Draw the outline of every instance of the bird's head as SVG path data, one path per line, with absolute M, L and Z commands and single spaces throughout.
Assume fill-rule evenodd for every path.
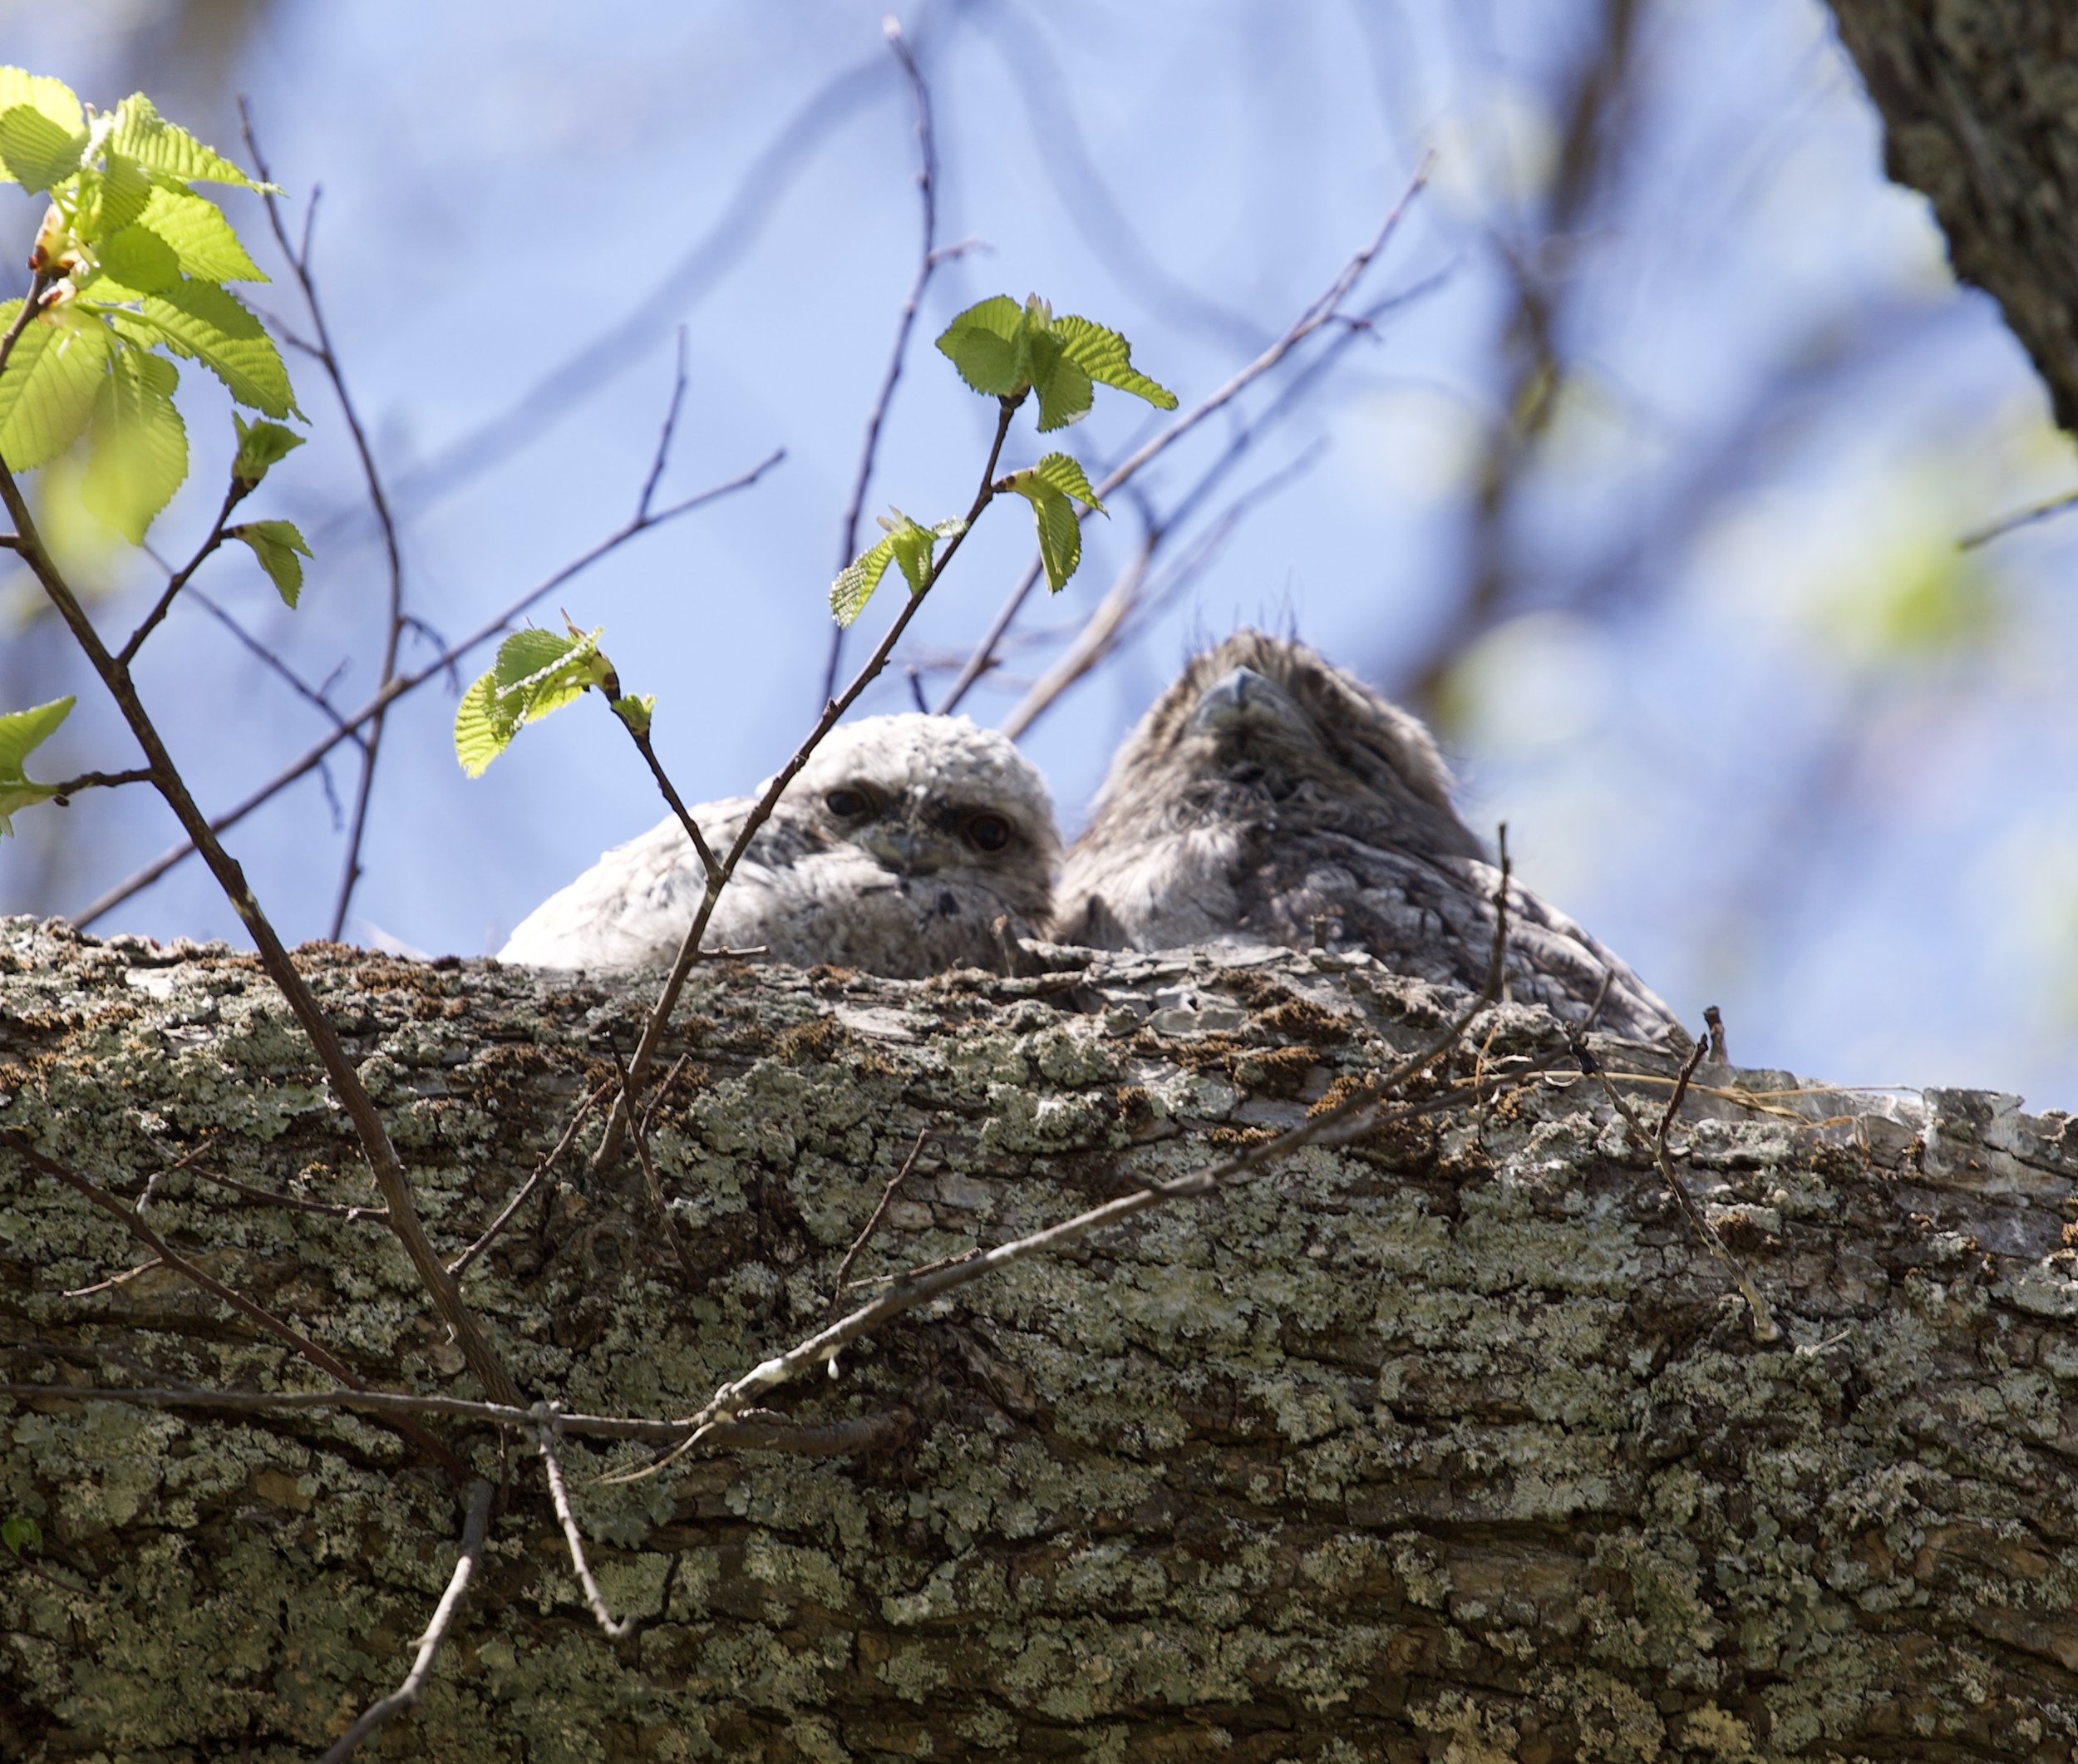
M 1194 658 L 1147 713 L 1121 748 L 1104 787 L 1098 813 L 1190 819 L 1301 799 L 1341 806 L 1366 805 L 1422 822 L 1440 849 L 1476 851 L 1476 841 L 1457 819 L 1450 801 L 1450 777 L 1426 728 L 1416 719 L 1297 641 L 1244 630 Z
M 787 791 L 786 801 L 830 839 L 854 845 L 895 875 L 906 879 L 960 874 L 987 880 L 1007 905 L 1038 919 L 1046 910 L 1061 846 L 1044 780 L 1006 737 L 961 718 L 904 713 L 864 718 L 835 729 Z

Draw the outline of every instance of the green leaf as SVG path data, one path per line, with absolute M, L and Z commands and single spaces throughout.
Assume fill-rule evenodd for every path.
M 179 372 L 170 362 L 130 347 L 116 349 L 96 392 L 89 430 L 90 456 L 81 484 L 81 500 L 91 514 L 135 544 L 141 544 L 146 530 L 187 476 L 188 450 L 184 422 L 171 401 Z
M 20 1558 L 27 1551 L 37 1551 L 42 1548 L 42 1537 L 38 1523 L 31 1516 L 14 1513 L 0 1523 L 0 1540 L 14 1556 Z
M 248 487 L 256 486 L 263 480 L 268 470 L 295 448 L 303 445 L 306 438 L 280 425 L 261 420 L 249 424 L 234 411 L 234 420 L 239 439 L 232 474 L 235 481 Z
M 468 776 L 478 776 L 507 747 L 521 727 L 540 719 L 610 677 L 613 670 L 598 650 L 603 628 L 566 637 L 531 628 L 514 633 L 501 644 L 495 663 L 465 691 L 455 719 L 455 738 L 457 758 Z
M 1079 565 L 1081 553 L 1081 525 L 1068 494 L 1044 479 L 1035 468 L 1012 474 L 1005 486 L 1027 498 L 1032 505 L 1041 553 L 1051 593 L 1059 593 Z M 1066 459 L 1066 456 L 1049 456 L 1049 459 Z
M 132 158 L 110 151 L 101 170 L 81 173 L 78 219 L 79 229 L 89 239 L 102 239 L 139 219 L 146 213 L 154 189 L 148 173 Z M 165 237 L 166 229 L 157 228 Z
M 1066 357 L 1093 381 L 1130 393 L 1160 409 L 1174 410 L 1178 403 L 1174 393 L 1131 367 L 1129 344 L 1121 334 L 1076 315 L 1066 315 L 1053 321 L 1053 333 L 1061 340 Z
M 1061 350 L 1057 340 L 1049 336 L 1042 341 L 1051 348 L 1034 347 L 1033 387 L 1039 395 L 1038 427 L 1042 433 L 1074 424 L 1088 413 L 1094 400 L 1091 377 Z
M 637 736 L 646 738 L 650 732 L 656 701 L 653 695 L 624 694 L 613 702 L 611 707 L 614 712 Z
M 18 182 L 30 191 L 44 191 L 78 170 L 88 139 L 84 131 L 69 131 L 33 104 L 18 103 L 0 112 L 0 167 L 4 167 L 6 181 Z
M 295 524 L 284 520 L 268 520 L 236 525 L 225 529 L 226 537 L 239 540 L 249 545 L 287 605 L 293 610 L 297 605 L 303 581 L 303 569 L 298 556 L 308 558 L 313 555 Z
M 188 192 L 147 186 L 150 196 L 141 214 L 145 223 L 173 249 L 183 273 L 204 282 L 268 281 L 268 278 L 255 265 L 219 207 L 206 198 Z
M 977 303 L 957 316 L 937 340 L 937 347 L 950 359 L 968 385 L 978 393 L 1002 397 L 1017 397 L 1030 386 L 1028 363 L 1022 343 L 1026 333 L 1025 309 L 1007 296 L 997 296 Z
M 160 292 L 180 281 L 182 264 L 174 248 L 149 225 L 135 223 L 111 234 L 96 249 L 96 254 L 101 272 L 114 282 L 140 294 Z
M 119 329 L 139 341 L 162 342 L 175 352 L 198 359 L 222 381 L 237 401 L 275 418 L 299 414 L 281 357 L 258 320 L 235 297 L 213 283 L 185 279 L 161 292 L 145 296 L 137 315 L 115 315 Z
M 849 628 L 864 611 L 894 555 L 895 540 L 891 534 L 883 538 L 847 566 L 833 582 L 829 598 L 832 614 L 840 627 Z
M 13 811 L 56 795 L 56 787 L 28 781 L 22 768 L 28 755 L 65 721 L 76 701 L 69 696 L 28 710 L 0 715 L 0 836 L 12 833 L 10 816 Z
M 1074 458 L 1064 453 L 1056 452 L 1045 456 L 1031 469 L 1037 479 L 1100 513 L 1106 513 L 1091 486 L 1083 469 Z
M 78 97 L 62 82 L 51 76 L 33 75 L 17 67 L 0 67 L 0 112 L 26 104 L 38 111 L 69 135 L 85 132 L 86 119 Z
M 278 187 L 260 184 L 185 130 L 163 119 L 146 96 L 137 92 L 122 101 L 116 111 L 106 142 L 111 150 L 132 157 L 150 171 L 183 185 L 197 180 L 209 180 L 262 192 L 273 191 Z
M 0 378 L 0 458 L 17 472 L 42 466 L 69 446 L 89 422 L 113 342 L 106 328 L 91 317 L 59 307 L 39 314 L 22 333 Z M 10 326 L 21 303 L 14 301 L 0 307 L 0 327 Z

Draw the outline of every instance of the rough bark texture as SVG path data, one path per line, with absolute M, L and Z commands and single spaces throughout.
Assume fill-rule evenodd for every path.
M 845 1458 L 737 1452 L 618 1487 L 595 1480 L 643 1452 L 569 1443 L 564 1456 L 608 1599 L 638 1627 L 614 1645 L 586 1614 L 526 1447 L 433 1424 L 505 1486 L 482 1576 L 422 1703 L 372 1742 L 375 1755 L 455 1760 L 998 1758 L 1429 1760 L 2068 1757 L 2078 1726 L 2078 1286 L 2064 1234 L 2078 1188 L 2078 1128 L 1980 1093 L 1886 1101 L 1709 1066 L 1673 1136 L 1680 1168 L 1777 1305 L 1790 1339 L 1765 1348 L 1595 1086 L 1562 1071 L 1490 1106 L 1390 1128 L 967 1289 L 775 1399 L 800 1420 L 888 1416 L 895 1449 Z M 936 1136 L 857 1272 L 869 1276 L 1022 1232 L 1302 1116 L 1311 1098 L 1432 1033 L 1457 998 L 1348 958 L 1268 952 L 1107 958 L 1083 979 L 874 981 L 825 970 L 707 971 L 687 997 L 655 1143 L 700 1289 L 664 1249 L 640 1185 L 564 1188 L 528 1211 L 464 1284 L 523 1388 L 579 1409 L 676 1415 L 823 1319 L 835 1267 L 922 1126 Z M 219 1417 L 92 1401 L 90 1382 L 308 1387 L 325 1382 L 256 1328 L 164 1271 L 67 1298 L 145 1259 L 116 1223 L 0 1150 L 0 1328 L 9 1373 L 52 1394 L 0 1405 L 0 1515 L 35 1519 L 42 1547 L 0 1565 L 0 1757 L 306 1758 L 399 1679 L 453 1561 L 461 1496 L 382 1426 L 338 1413 Z M 207 1141 L 200 1167 L 314 1199 L 367 1200 L 367 1176 L 284 1008 L 247 957 L 74 934 L 0 920 L 0 1123 L 124 1192 Z M 437 1243 L 474 1238 L 637 1028 L 646 996 L 477 964 L 444 970 L 321 947 L 304 957 L 389 1116 Z M 260 1206 L 179 1172 L 157 1184 L 146 1215 L 219 1275 L 303 1325 L 375 1382 L 465 1394 L 471 1387 L 381 1225 Z M 1475 1026 L 1485 1068 L 1558 1046 L 1551 1018 L 1504 1006 Z M 1607 1042 L 1605 1056 L 1650 1111 L 1667 1094 L 1665 1061 Z
M 1887 167 L 1891 175 L 1931 198 L 1957 274 L 1992 293 L 2049 387 L 2058 423 L 2078 434 L 2078 7 L 2069 0 L 1830 0 L 1841 36 L 1883 118 Z

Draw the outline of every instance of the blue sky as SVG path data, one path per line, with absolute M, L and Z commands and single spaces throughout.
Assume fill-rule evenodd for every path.
M 1214 559 L 1025 737 L 1073 830 L 1118 739 L 1195 643 L 1246 622 L 1288 625 L 1388 691 L 1445 656 L 1434 699 L 1474 825 L 1506 819 L 1522 875 L 1620 951 L 1689 1018 L 1720 1003 L 1737 1058 L 1849 1082 L 1977 1084 L 2078 1106 L 2078 822 L 2069 577 L 2078 521 L 2032 527 L 1964 556 L 1958 535 L 2078 479 L 2030 369 L 1986 298 L 1954 286 L 1925 204 L 1883 180 L 1876 122 L 1819 7 L 1806 0 L 1672 0 L 1643 7 L 1618 96 L 1593 111 L 1607 156 L 1585 199 L 1557 214 L 1575 71 L 1599 52 L 1599 9 L 1558 4 L 1026 6 L 904 7 L 936 106 L 943 242 L 972 242 L 935 276 L 883 438 L 869 504 L 935 520 L 969 500 L 992 418 L 928 342 L 971 299 L 1033 291 L 1126 332 L 1139 364 L 1194 403 L 1285 328 L 1376 228 L 1427 151 L 1436 174 L 1353 302 L 1414 290 L 1253 446 L 1225 486 L 1253 499 Z M 657 744 L 689 800 L 741 791 L 784 760 L 816 709 L 841 514 L 918 245 L 913 119 L 874 7 L 817 0 L 771 6 L 261 6 L 217 70 L 160 60 L 150 10 L 111 2 L 12 12 L 7 53 L 106 103 L 137 83 L 226 151 L 236 147 L 230 92 L 249 94 L 274 173 L 299 206 L 320 184 L 314 269 L 341 357 L 405 520 L 408 605 L 437 631 L 458 635 L 624 520 L 652 450 L 682 323 L 689 384 L 666 491 L 692 492 L 787 450 L 761 485 L 628 545 L 540 609 L 603 626 L 627 686 L 659 695 Z M 529 732 L 476 783 L 451 758 L 452 691 L 436 682 L 391 718 L 349 935 L 473 954 L 660 806 L 619 732 L 588 702 Z M 385 582 L 352 453 L 322 376 L 292 357 L 313 439 L 267 488 L 320 552 L 295 615 L 237 558 L 209 566 L 200 584 L 300 670 L 357 707 L 376 672 Z M 143 681 L 207 807 L 233 801 L 324 727 L 197 607 L 182 608 L 147 650 Z M 72 911 L 171 842 L 170 818 L 137 791 L 83 799 L 0 854 L 0 908 Z M 323 931 L 343 843 L 314 779 L 246 821 L 232 845 L 292 939 Z M 923 668 L 966 653 L 1032 554 L 1022 507 L 992 510 L 918 622 L 900 659 Z M 126 737 L 12 583 L 0 682 L 20 702 L 81 690 L 52 766 L 128 764 Z M 965 708 L 998 720 L 1106 591 L 1140 533 L 1130 501 L 1091 529 L 1083 572 Z M 235 921 L 192 865 L 116 909 L 96 929 L 230 937 Z M 153 535 L 180 552 L 214 507 L 229 441 L 228 405 L 189 372 L 198 476 Z M 1525 383 L 1509 334 L 1529 286 L 1551 322 L 1549 420 L 1510 450 Z M 1155 509 L 1171 507 L 1232 432 L 1222 419 L 1142 480 Z M 1066 439 L 1093 467 L 1146 431 L 1140 407 L 1114 399 Z M 111 628 L 134 619 L 147 577 L 111 556 L 92 571 Z M 1455 638 L 1483 569 L 1502 584 L 1498 610 Z M 292 285 L 278 280 L 256 299 L 307 331 Z M 1481 526 L 1481 475 L 1499 461 L 1503 514 Z M 864 707 L 909 702 L 897 669 Z M 1241 407 L 1259 411 L 1290 382 L 1269 376 Z M 1215 498 L 1165 557 L 1220 520 Z M 32 204 L 0 214 L 27 242 Z M 1022 426 L 1008 457 L 1044 451 Z

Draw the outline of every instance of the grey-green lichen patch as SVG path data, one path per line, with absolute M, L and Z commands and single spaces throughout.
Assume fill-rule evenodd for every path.
M 606 1600 L 639 1632 L 609 1644 L 585 1612 L 528 1441 L 444 1431 L 505 1489 L 470 1608 L 390 1752 L 462 1759 L 1286 1755 L 1328 1757 L 1766 1758 L 1933 1748 L 2016 1759 L 2072 1743 L 2078 1599 L 2063 1224 L 2074 1181 L 2066 1124 L 1960 1092 L 1907 1106 L 1716 1071 L 1672 1136 L 1682 1170 L 1786 1319 L 1782 1346 L 1755 1344 L 1738 1298 L 1593 1086 L 1560 1080 L 1325 1149 L 963 1289 L 764 1401 L 809 1423 L 896 1418 L 881 1456 L 699 1455 L 637 1482 L 648 1448 L 565 1441 L 564 1466 Z M 1010 1237 L 1217 1159 L 1434 1032 L 1447 997 L 1351 961 L 1258 952 L 1105 958 L 1066 991 L 968 975 L 914 984 L 780 969 L 702 970 L 689 986 L 650 1143 L 692 1273 L 670 1251 L 638 1172 L 584 1175 L 598 1120 L 464 1284 L 522 1388 L 577 1409 L 676 1415 L 823 1323 L 840 1258 L 923 1129 L 928 1143 L 853 1274 L 865 1279 Z M 398 1678 L 452 1563 L 460 1497 L 368 1417 L 236 1417 L 80 1401 L 85 1386 L 135 1379 L 278 1390 L 323 1382 L 278 1343 L 162 1270 L 68 1299 L 144 1259 L 116 1223 L 0 1155 L 0 1319 L 10 1362 L 52 1395 L 0 1405 L 0 1512 L 37 1521 L 47 1573 L 0 1575 L 0 1670 L 37 1723 L 0 1736 L 26 1755 L 309 1757 Z M 0 927 L 0 1122 L 128 1194 L 208 1140 L 210 1169 L 331 1205 L 372 1199 L 356 1146 L 268 988 L 245 958 L 101 945 L 12 922 Z M 480 1232 L 638 1032 L 648 993 L 476 966 L 447 971 L 319 949 L 304 958 L 392 1120 L 431 1233 L 451 1255 Z M 466 1392 L 474 1387 L 382 1226 L 263 1205 L 176 1175 L 153 1191 L 160 1228 L 377 1382 Z M 1605 1062 L 1657 1117 L 1671 1060 L 1614 1047 Z M 1549 1052 L 1549 1021 L 1513 1008 L 1493 1018 L 1495 1047 Z

